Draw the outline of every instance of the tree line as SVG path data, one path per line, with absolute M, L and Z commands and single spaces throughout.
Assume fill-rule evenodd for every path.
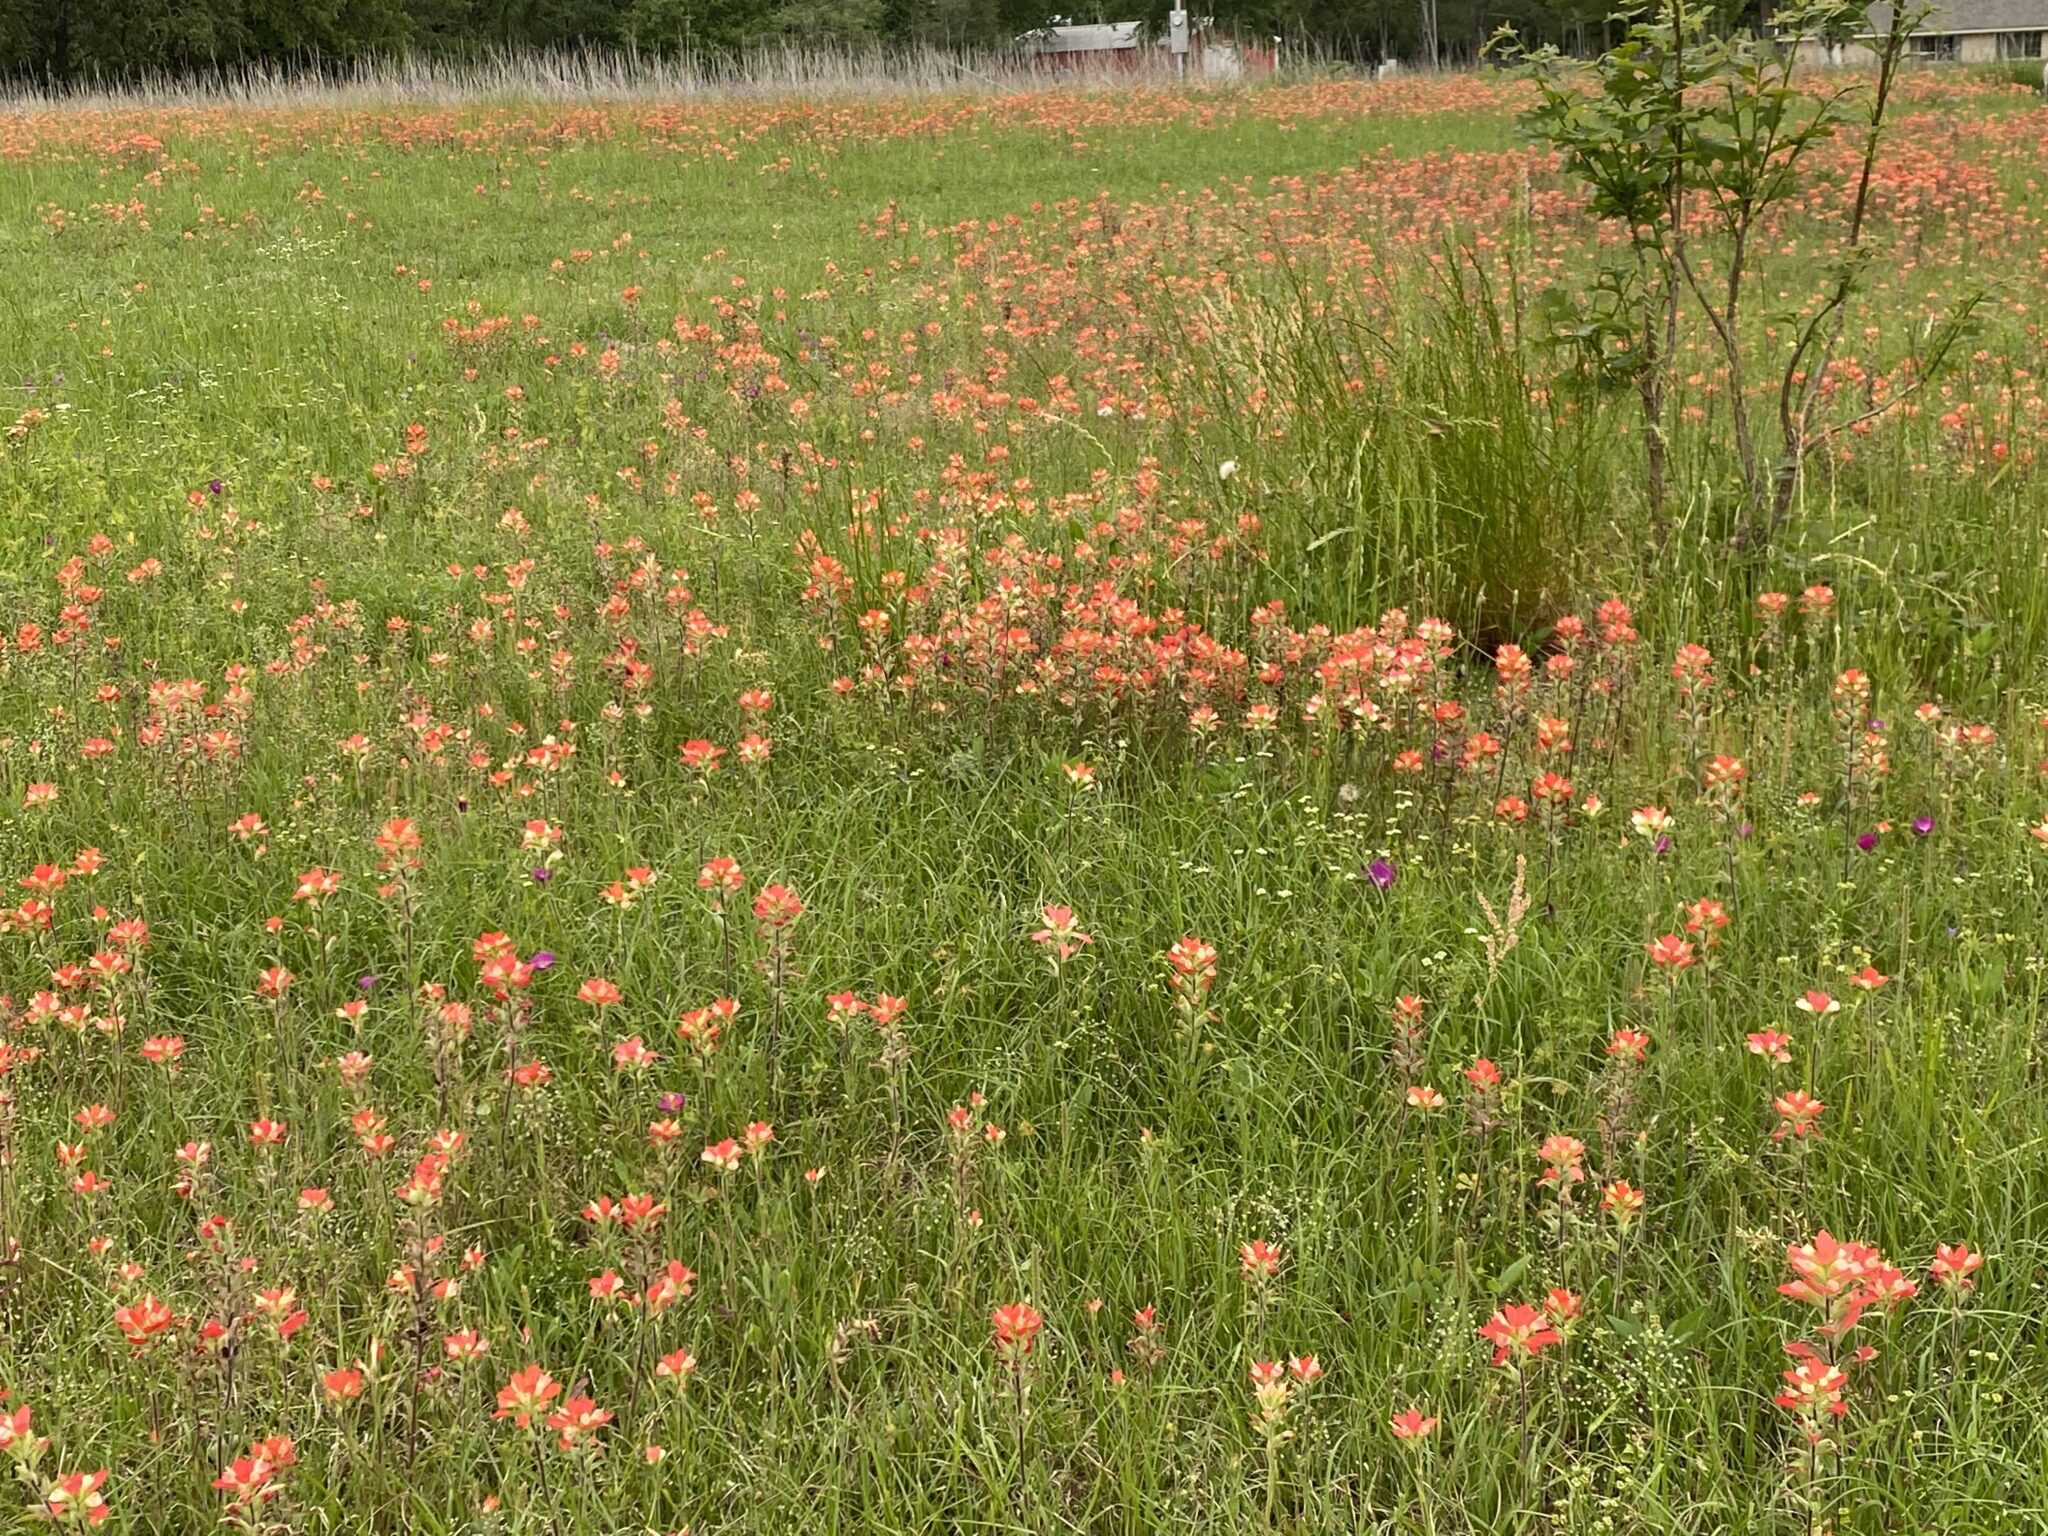
M 525 50 L 598 50 L 707 58 L 786 41 L 826 47 L 919 46 L 995 49 L 1062 13 L 1081 21 L 1139 19 L 1162 25 L 1171 0 L 619 0 L 0 0 L 0 76 L 48 88 L 117 83 L 142 77 L 223 75 L 255 67 L 320 70 L 372 58 L 420 57 L 451 60 Z M 1189 5 L 1244 37 L 1278 37 L 1334 60 L 1371 64 L 1387 58 L 1468 62 L 1497 27 L 1508 24 L 1533 43 L 1553 42 L 1577 51 L 1598 47 L 1611 24 L 1608 0 L 1213 0 Z

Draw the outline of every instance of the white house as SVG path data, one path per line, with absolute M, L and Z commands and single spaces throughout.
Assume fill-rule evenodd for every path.
M 1917 60 L 1974 63 L 2042 60 L 2048 51 L 2048 0 L 1945 0 L 1921 22 L 1908 40 L 1910 56 Z M 1798 44 L 1801 57 L 1811 62 L 1865 66 L 1875 62 L 1874 41 L 1886 34 L 1891 24 L 1892 6 L 1880 0 L 1869 8 L 1865 29 L 1846 41 L 1830 42 L 1807 37 Z

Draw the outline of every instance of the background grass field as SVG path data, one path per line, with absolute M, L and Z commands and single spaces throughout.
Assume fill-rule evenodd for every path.
M 1687 336 L 1672 511 L 1644 511 L 1629 400 L 1549 341 L 1601 238 L 1549 163 L 1516 142 L 1513 88 L 1490 77 L 879 98 L 44 110 L 1 121 L 0 478 L 0 846 L 22 902 L 0 942 L 0 1357 L 24 1522 L 66 1474 L 103 1468 L 111 1528 L 183 1532 L 228 1518 L 296 1530 L 2018 1531 L 2043 1524 L 2042 820 L 2041 162 L 2048 113 L 2009 81 L 1928 70 L 1884 164 L 1879 269 L 1830 409 L 1903 396 L 1809 473 L 1794 520 L 1770 547 L 1738 549 L 1722 396 L 1705 335 Z M 1787 1248 L 1824 1229 L 1880 1248 L 1921 1291 L 1845 1339 L 1846 1413 L 1816 1452 L 1773 1396 L 1813 1313 L 1782 1294 Z M 1839 229 L 1840 162 L 1771 236 L 1760 327 L 1783 327 Z M 569 1447 L 491 1416 L 529 1362 L 613 1418 Z M 1499 1370 L 1479 1325 L 1556 1287 L 1581 1299 L 1562 1346 Z M 1979 331 L 1939 381 L 1907 389 L 1931 316 L 1981 286 Z M 1313 1354 L 1321 1374 L 1261 1421 L 1247 1367 Z M 1024 1302 L 1044 1320 L 1019 1370 L 991 1348 L 991 1310 Z M 1704 900 L 1726 910 L 1676 972 L 1647 951 Z M 1168 947 L 1195 934 L 1216 949 L 1214 990 L 1175 993 Z M 1063 904 L 1092 939 L 1059 969 L 1032 935 Z M 1538 1144 L 1579 1140 L 1587 1179 L 1562 1203 Z M 754 1122 L 774 1137 L 729 1175 L 698 1155 Z M 1967 1294 L 1928 1273 L 1936 1244 L 1987 1255 Z M 695 1052 L 678 1019 L 733 998 L 716 1050 Z M 486 933 L 549 965 L 494 988 Z M 1792 1089 L 1824 1102 L 1817 1137 L 1775 1136 Z M 628 1230 L 588 1208 L 638 1192 L 669 1210 Z M 217 1489 L 253 1440 L 282 1435 L 264 1477 Z M 745 878 L 721 911 L 697 872 L 723 855 Z M 670 1258 L 696 1271 L 688 1300 L 646 1296 Z M 786 929 L 753 916 L 771 883 L 803 903 Z M 1617 1179 L 1647 1197 L 1633 1227 L 1600 1210 Z M 1439 1424 L 1403 1442 L 1388 1420 L 1413 1403 Z M 1253 1241 L 1282 1253 L 1263 1285 L 1240 1262 Z M 437 1154 L 432 1200 L 393 1194 Z M 689 1350 L 687 1391 L 654 1366 Z

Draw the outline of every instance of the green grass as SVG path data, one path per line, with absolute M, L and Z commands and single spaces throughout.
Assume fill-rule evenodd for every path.
M 1862 366 L 1893 370 L 1926 316 L 1970 284 L 1996 281 L 1975 355 L 1809 475 L 1794 523 L 1770 550 L 1731 551 L 1730 469 L 1704 336 L 1689 336 L 1671 517 L 1642 509 L 1630 409 L 1539 342 L 1536 295 L 1584 285 L 1595 239 L 1482 80 L 1063 97 L 45 116 L 0 131 L 0 353 L 23 420 L 0 449 L 0 872 L 100 857 L 49 895 L 52 925 L 0 935 L 0 1382 L 50 1441 L 0 1507 L 23 1523 L 59 1474 L 106 1468 L 111 1530 L 193 1531 L 228 1507 L 212 1481 L 258 1437 L 293 1438 L 258 1519 L 298 1531 L 2009 1531 L 2041 1528 L 2044 1480 L 2041 820 L 2043 594 L 2034 331 L 2044 267 L 2028 172 L 2048 119 L 1980 79 L 1926 72 L 1886 185 L 1878 288 L 1855 320 Z M 1846 1411 L 1815 1457 L 1773 1395 L 1815 1313 L 1783 1295 L 1787 1248 L 1821 1229 L 1880 1248 L 1921 1293 L 1845 1339 Z M 583 1450 L 490 1416 L 528 1362 L 615 1416 Z M 1517 1372 L 1493 1368 L 1479 1326 L 1556 1286 L 1584 1297 L 1568 1340 Z M 1710 964 L 1667 979 L 1645 950 L 1704 898 L 1731 915 Z M 1853 769 L 1832 690 L 1847 667 L 1870 674 L 1887 770 Z M 1825 199 L 1778 231 L 1766 281 L 1794 304 L 1830 229 Z M 672 1257 L 697 1270 L 694 1295 L 656 1314 L 590 1297 L 607 1270 L 638 1291 Z M 501 1003 L 472 948 L 486 931 L 555 962 Z M 443 1127 L 463 1136 L 436 1203 L 412 1211 L 393 1196 Z M 1314 1354 L 1269 1443 L 1247 1368 Z M 52 981 L 139 916 L 148 944 L 104 985 Z M 1216 946 L 1214 991 L 1177 1007 L 1166 952 L 1186 934 Z M 991 1311 L 1024 1301 L 1044 1319 L 1020 1378 L 991 1347 Z M 1582 1140 L 1588 1179 L 1561 1217 L 1537 1148 L 1554 1133 Z M 900 1044 L 827 1011 L 846 991 L 903 998 Z M 692 1060 L 677 1019 L 724 996 L 740 1005 L 708 1063 Z M 1826 1103 L 1815 1141 L 1774 1140 L 1773 1096 L 1798 1087 Z M 648 1239 L 581 1214 L 639 1191 L 671 1207 Z M 1063 903 L 1093 939 L 1059 972 L 1030 935 Z M 1969 1296 L 1944 1294 L 1928 1258 L 1956 1241 L 1988 1255 Z M 1460 632 L 1403 686 L 1393 662 L 1426 613 Z M 772 1121 L 767 1150 L 721 1177 L 698 1149 Z M 417 826 L 420 869 L 380 871 L 375 836 L 394 817 Z M 774 882 L 805 905 L 778 950 L 749 907 Z M 131 1351 L 114 1314 L 148 1294 L 177 1322 Z M 1527 696 L 1497 693 L 1493 653 L 1514 642 L 1537 662 Z M 1688 641 L 1712 650 L 1714 685 L 1684 697 L 1670 669 Z M 717 854 L 747 874 L 725 914 L 695 882 Z M 472 1004 L 474 1035 L 437 1054 L 438 1001 Z M 1648 1205 L 1621 1234 L 1597 1194 L 1622 1178 Z M 287 1285 L 306 1318 L 285 1341 L 257 1294 Z M 1255 1239 L 1284 1253 L 1263 1291 L 1239 1272 Z M 1607 598 L 1630 603 L 1640 639 L 1598 636 Z M 1418 1446 L 1388 1428 L 1410 1403 L 1441 1421 Z M 361 1362 L 364 1396 L 332 1403 L 322 1377 Z M 699 1364 L 680 1396 L 653 1363 L 687 1347 Z M 1666 852 L 1630 824 L 1648 805 L 1675 818 Z M 342 878 L 316 910 L 293 892 L 316 865 Z M 1706 787 L 1719 754 L 1746 764 L 1739 797 Z M 632 1035 L 663 1058 L 637 1077 L 612 1065 Z M 444 1366 L 445 1335 L 485 1335 L 482 1360 Z M 659 878 L 625 908 L 604 893 L 640 865 Z M 1497 1103 L 1466 1091 L 1480 1056 L 1507 1079 Z M 708 777 L 677 758 L 694 738 L 728 749 Z M 1532 786 L 1548 770 L 1574 785 L 1550 820 Z M 1395 1031 L 1401 995 L 1426 998 L 1421 1039 Z M 1776 1069 L 1745 1046 L 1766 1028 L 1791 1036 Z M 1650 1036 L 1639 1067 L 1609 1057 L 1617 1030 Z M 175 1075 L 142 1058 L 160 1036 L 185 1042 Z M 462 1280 L 445 1301 L 389 1276 Z M 1780 633 L 1755 602 L 1796 594 Z M 1352 683 L 1378 719 L 1342 725 Z M 1476 732 L 1505 750 L 1458 767 Z

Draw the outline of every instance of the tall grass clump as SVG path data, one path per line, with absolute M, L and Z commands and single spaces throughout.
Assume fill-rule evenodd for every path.
M 1557 616 L 1585 565 L 1585 537 L 1609 503 L 1614 465 L 1597 413 L 1543 383 L 1546 361 L 1530 344 L 1512 279 L 1504 292 L 1480 266 L 1455 250 L 1401 280 L 1401 297 L 1381 303 L 1327 298 L 1303 281 L 1210 309 L 1194 363 L 1207 418 L 1265 490 L 1261 510 L 1274 567 L 1294 573 L 1294 598 L 1351 622 L 1364 622 L 1396 598 L 1421 600 L 1482 636 L 1528 638 Z

